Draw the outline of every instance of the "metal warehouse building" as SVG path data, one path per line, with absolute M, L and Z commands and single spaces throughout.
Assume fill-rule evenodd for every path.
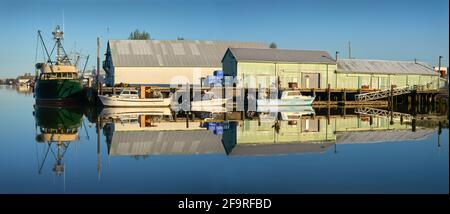
M 422 62 L 406 61 L 371 60 L 361 59 L 340 59 L 337 61 L 336 80 L 334 84 L 337 88 L 342 88 L 357 89 L 361 88 L 376 89 L 385 89 L 389 88 L 391 84 L 399 87 L 409 85 L 409 86 L 418 85 L 426 86 L 427 89 L 437 89 L 444 86 L 445 84 L 444 80 L 439 78 L 439 74 L 434 70 L 432 66 Z
M 353 90 L 362 89 L 385 89 L 389 88 L 391 84 L 400 87 L 408 85 L 419 85 L 426 86 L 426 89 L 437 89 L 445 86 L 445 82 L 431 66 L 422 62 L 354 59 L 340 59 L 336 62 L 327 52 L 323 51 L 295 50 L 242 48 L 229 48 L 222 59 L 222 63 L 224 74 L 228 76 L 234 76 L 243 83 L 243 88 L 255 88 L 262 87 L 267 88 L 274 81 L 267 77 L 275 76 L 279 82 L 280 89 L 295 87 L 305 89 L 322 89 L 327 88 L 329 83 L 331 89 L 349 89 Z
M 243 84 L 243 88 L 269 87 L 272 80 L 269 78 L 275 76 L 279 80 L 280 88 L 286 88 L 295 85 L 300 88 L 326 88 L 328 82 L 335 82 L 335 72 L 337 67 L 335 61 L 327 52 L 323 51 L 295 50 L 272 49 L 229 48 L 222 59 L 222 63 L 224 74 L 228 76 L 237 76 Z
M 167 86 L 171 84 L 182 84 L 200 82 L 200 78 L 211 74 L 215 70 L 221 70 L 221 60 L 227 48 L 232 47 L 261 48 L 268 48 L 268 44 L 248 42 L 199 41 L 197 40 L 109 40 L 106 53 L 106 58 L 103 63 L 103 67 L 106 72 L 106 81 L 107 85 L 111 86 L 123 83 L 133 85 L 162 85 Z

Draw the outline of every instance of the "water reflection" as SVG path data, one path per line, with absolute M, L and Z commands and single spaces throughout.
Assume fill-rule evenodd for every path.
M 42 153 L 42 157 L 38 157 L 39 162 L 38 165 L 39 166 L 38 173 L 41 174 L 45 163 L 49 158 L 53 160 L 54 159 L 52 170 L 55 174 L 59 176 L 64 173 L 64 166 L 63 159 L 71 143 L 79 140 L 78 132 L 82 122 L 83 113 L 80 109 L 60 108 L 40 107 L 36 107 L 34 112 L 36 125 L 36 142 L 46 148 L 42 149 L 46 152 Z
M 108 148 L 108 154 L 112 156 L 118 156 L 123 155 L 138 158 L 141 156 L 146 157 L 149 155 L 199 154 L 216 153 L 222 150 L 219 137 L 206 129 L 202 121 L 197 121 L 182 120 L 178 119 L 176 114 L 172 113 L 169 108 L 153 109 L 128 109 L 124 110 L 120 109 L 108 109 L 104 108 L 101 114 L 102 118 L 106 123 L 103 127 L 103 132 L 106 137 L 106 141 Z
M 48 175 L 59 175 L 65 189 L 74 192 L 78 190 L 96 192 L 121 191 L 125 188 L 130 188 L 129 192 L 216 192 L 226 192 L 229 185 L 234 188 L 230 191 L 280 192 L 294 188 L 291 192 L 302 192 L 311 185 L 317 186 L 309 192 L 327 191 L 332 187 L 322 188 L 316 180 L 336 175 L 340 180 L 354 179 L 348 183 L 335 183 L 341 192 L 354 187 L 353 183 L 362 180 L 371 185 L 379 184 L 372 178 L 382 176 L 381 180 L 386 183 L 391 182 L 396 183 L 384 189 L 389 192 L 398 185 L 413 187 L 417 178 L 422 178 L 426 169 L 427 174 L 438 173 L 448 176 L 442 167 L 422 169 L 420 164 L 427 160 L 431 164 L 443 164 L 436 153 L 428 151 L 426 160 L 420 158 L 424 148 L 435 147 L 446 152 L 448 131 L 441 137 L 442 127 L 448 127 L 448 122 L 436 113 L 426 116 L 434 119 L 422 119 L 423 115 L 419 114 L 412 116 L 405 112 L 389 112 L 384 109 L 362 108 L 315 108 L 307 107 L 258 109 L 254 112 L 231 112 L 216 108 L 204 108 L 189 112 L 174 112 L 167 108 L 51 108 L 35 107 L 34 118 L 36 124 L 35 145 L 39 147 L 37 172 L 50 191 L 60 191 L 53 189 Z M 217 186 L 200 186 L 198 190 L 182 189 L 188 186 L 201 185 L 196 182 L 205 178 L 209 175 Z M 285 185 L 274 181 L 279 174 L 292 178 Z M 227 177 L 239 177 L 245 185 L 228 183 Z M 399 176 L 411 182 L 403 184 L 388 179 Z M 34 156 L 27 161 L 33 168 L 29 171 L 36 175 Z M 179 180 L 169 180 L 181 174 L 185 179 L 185 183 L 179 184 Z M 274 190 L 260 189 L 259 186 L 273 186 L 279 188 Z M 267 178 L 258 181 L 257 187 L 246 189 L 261 177 Z M 367 164 L 377 169 L 373 171 L 364 171 Z M 95 176 L 95 165 L 97 170 L 97 179 L 87 180 Z M 413 176 L 404 170 L 416 170 Z M 417 141 L 437 144 L 423 143 L 419 145 L 411 142 Z M 362 169 L 367 176 L 358 177 Z M 344 175 L 336 171 L 344 171 L 353 175 Z M 122 182 L 123 188 L 116 185 L 118 180 Z M 81 136 L 92 134 L 89 140 Z M 354 163 L 361 163 L 359 168 L 355 168 Z M 437 137 L 428 137 L 437 132 Z M 380 144 L 384 142 L 403 142 Z M 306 176 L 307 180 L 299 181 Z M 399 151 L 409 151 L 404 154 Z
M 100 162 L 100 138 L 102 133 L 105 138 L 108 156 L 130 156 L 136 159 L 146 158 L 152 155 L 178 155 L 217 154 L 245 156 L 254 155 L 281 155 L 305 153 L 322 153 L 333 147 L 336 152 L 338 144 L 355 144 L 400 141 L 422 139 L 436 132 L 436 125 L 422 122 L 417 124 L 415 116 L 410 114 L 366 107 L 347 109 L 315 109 L 310 106 L 267 108 L 259 108 L 254 112 L 228 112 L 225 108 L 212 106 L 199 109 L 189 112 L 175 112 L 168 108 L 84 108 L 86 109 L 36 107 L 34 112 L 37 126 L 40 132 L 36 134 L 36 141 L 40 144 L 47 146 L 40 165 L 40 173 L 49 152 L 56 158 L 53 170 L 59 176 L 64 170 L 63 158 L 71 142 L 75 142 L 79 140 L 78 132 L 82 124 L 83 113 L 97 128 L 97 145 L 98 161 Z
M 136 158 L 152 155 L 208 154 L 215 153 L 230 155 L 280 155 L 296 153 L 319 153 L 339 144 L 374 143 L 378 142 L 411 140 L 425 138 L 437 130 L 433 127 L 419 127 L 416 131 L 416 124 L 412 123 L 412 115 L 396 112 L 391 113 L 387 110 L 368 108 L 357 108 L 343 114 L 321 114 L 318 108 L 318 113 L 311 107 L 288 107 L 286 108 L 261 108 L 254 112 L 228 112 L 215 108 L 189 112 L 173 112 L 168 108 L 104 108 L 98 117 L 101 119 L 109 156 L 132 156 Z

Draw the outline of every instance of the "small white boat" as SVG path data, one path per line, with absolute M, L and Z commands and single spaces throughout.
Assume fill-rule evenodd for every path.
M 213 106 L 224 106 L 228 99 L 223 98 L 219 98 L 215 97 L 214 93 L 210 92 L 205 92 L 205 93 L 200 101 L 192 101 L 191 103 L 191 107 L 194 108 L 199 108 Z
M 223 113 L 227 111 L 227 109 L 221 105 L 216 105 L 218 106 L 209 105 L 211 106 L 193 106 L 191 107 L 191 111 L 200 112 L 204 112 L 219 113 Z
M 261 112 L 260 117 L 260 119 L 271 120 L 277 119 L 278 117 L 278 113 L 280 113 L 281 117 L 280 119 L 284 121 L 299 120 L 302 116 L 315 115 L 315 112 L 312 106 L 280 106 L 282 107 L 274 106 L 261 106 L 257 108 L 257 112 Z
M 300 93 L 300 91 L 283 91 L 280 99 L 258 99 L 257 102 L 257 106 L 302 106 L 311 105 L 315 98 L 315 96 L 305 96 Z
M 100 117 L 103 118 L 120 118 L 124 116 L 135 115 L 152 115 L 156 116 L 163 115 L 161 116 L 167 115 L 171 115 L 171 111 L 170 108 L 166 107 L 142 107 L 132 108 L 128 107 L 124 108 L 120 107 L 111 108 L 105 107 L 107 108 L 103 108 L 102 112 L 100 113 Z
M 168 107 L 171 102 L 171 98 L 164 98 L 160 97 L 156 98 L 139 98 L 139 91 L 135 89 L 123 89 L 119 95 L 98 95 L 99 99 L 100 99 L 104 106 L 119 107 Z

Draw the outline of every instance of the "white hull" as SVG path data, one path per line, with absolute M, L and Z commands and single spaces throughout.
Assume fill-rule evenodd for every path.
M 211 99 L 211 100 L 193 101 L 191 103 L 191 107 L 194 108 L 194 107 L 197 108 L 213 106 L 222 106 L 226 103 L 227 99 Z
M 304 112 L 315 113 L 314 108 L 313 110 L 312 106 L 258 106 L 257 108 L 257 112 L 274 112 L 289 113 Z
M 169 106 L 171 102 L 171 98 L 147 98 L 143 99 L 129 98 L 121 98 L 117 96 L 112 96 L 100 95 L 97 97 L 99 97 L 101 101 L 104 106 L 117 107 L 167 107 Z
M 281 120 L 287 121 L 300 119 L 303 116 L 311 115 L 315 115 L 315 112 L 312 106 L 285 106 L 281 107 L 275 106 L 262 106 L 257 108 L 257 112 L 261 112 L 260 118 L 264 120 L 273 120 L 278 118 L 278 114 L 279 112 L 281 116 Z
M 120 107 L 112 108 L 105 107 L 107 108 L 103 108 L 102 112 L 100 113 L 100 117 L 103 118 L 119 118 L 124 116 L 135 115 L 171 115 L 171 111 L 170 108 L 164 107 L 166 108 L 156 107 L 148 107 L 132 108 L 128 107 L 124 108 Z
M 312 105 L 313 101 L 314 101 L 315 97 L 305 96 L 300 98 L 286 99 L 258 99 L 257 101 L 257 105 L 260 106 L 305 106 Z
M 222 113 L 227 111 L 225 107 L 221 106 L 192 106 L 191 109 L 191 111 L 205 112 L 218 113 Z

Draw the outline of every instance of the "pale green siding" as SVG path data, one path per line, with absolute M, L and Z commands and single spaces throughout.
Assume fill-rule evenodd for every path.
M 423 85 L 428 87 L 428 89 L 436 89 L 445 85 L 437 76 L 410 74 L 377 74 L 336 72 L 337 68 L 337 64 L 295 63 L 254 62 L 240 61 L 236 62 L 231 53 L 227 52 L 224 57 L 223 62 L 223 70 L 225 75 L 238 77 L 238 81 L 242 82 L 245 88 L 269 87 L 270 82 L 279 79 L 281 88 L 287 88 L 290 83 L 297 83 L 299 88 L 326 88 L 329 83 L 331 88 L 344 89 L 360 89 L 364 86 L 368 86 L 371 89 L 385 89 L 390 88 L 391 84 L 400 87 L 408 85 Z M 317 87 L 307 87 L 305 84 L 305 75 L 310 75 L 318 78 L 318 82 Z M 273 76 L 272 80 L 268 78 Z
M 406 124 L 394 123 L 394 125 L 390 125 L 390 119 L 382 117 L 372 117 L 372 125 L 368 118 L 354 116 L 352 117 L 341 118 L 339 117 L 330 119 L 329 125 L 326 118 L 306 119 L 304 118 L 297 121 L 297 123 L 291 124 L 287 121 L 280 121 L 280 128 L 278 132 L 273 129 L 274 121 L 264 121 L 250 120 L 240 121 L 237 127 L 237 143 L 239 144 L 274 143 L 285 143 L 331 141 L 336 141 L 336 134 L 341 132 L 356 131 L 385 130 L 406 130 L 411 129 L 411 126 Z M 304 130 L 306 129 L 305 125 L 306 121 L 310 121 L 309 130 Z
M 400 87 L 408 85 L 411 86 L 415 85 L 419 85 L 428 86 L 428 89 L 437 89 L 439 85 L 437 76 L 421 75 L 382 75 L 374 74 L 372 75 L 368 74 L 346 73 L 337 73 L 336 76 L 337 77 L 336 88 L 356 89 L 360 89 L 363 85 L 367 85 L 371 89 L 385 89 L 389 88 L 391 84 Z
M 236 73 L 242 80 L 245 88 L 258 88 L 261 84 L 261 87 L 268 87 L 271 80 L 270 77 L 278 77 L 282 88 L 287 88 L 289 83 L 296 82 L 300 86 L 302 85 L 303 75 L 306 74 L 317 74 L 319 79 L 318 88 L 326 88 L 329 82 L 333 88 L 334 86 L 336 65 L 316 64 L 301 64 L 281 63 L 259 62 L 237 62 L 237 71 L 235 72 L 231 69 L 227 68 L 228 70 L 224 73 L 232 74 Z

